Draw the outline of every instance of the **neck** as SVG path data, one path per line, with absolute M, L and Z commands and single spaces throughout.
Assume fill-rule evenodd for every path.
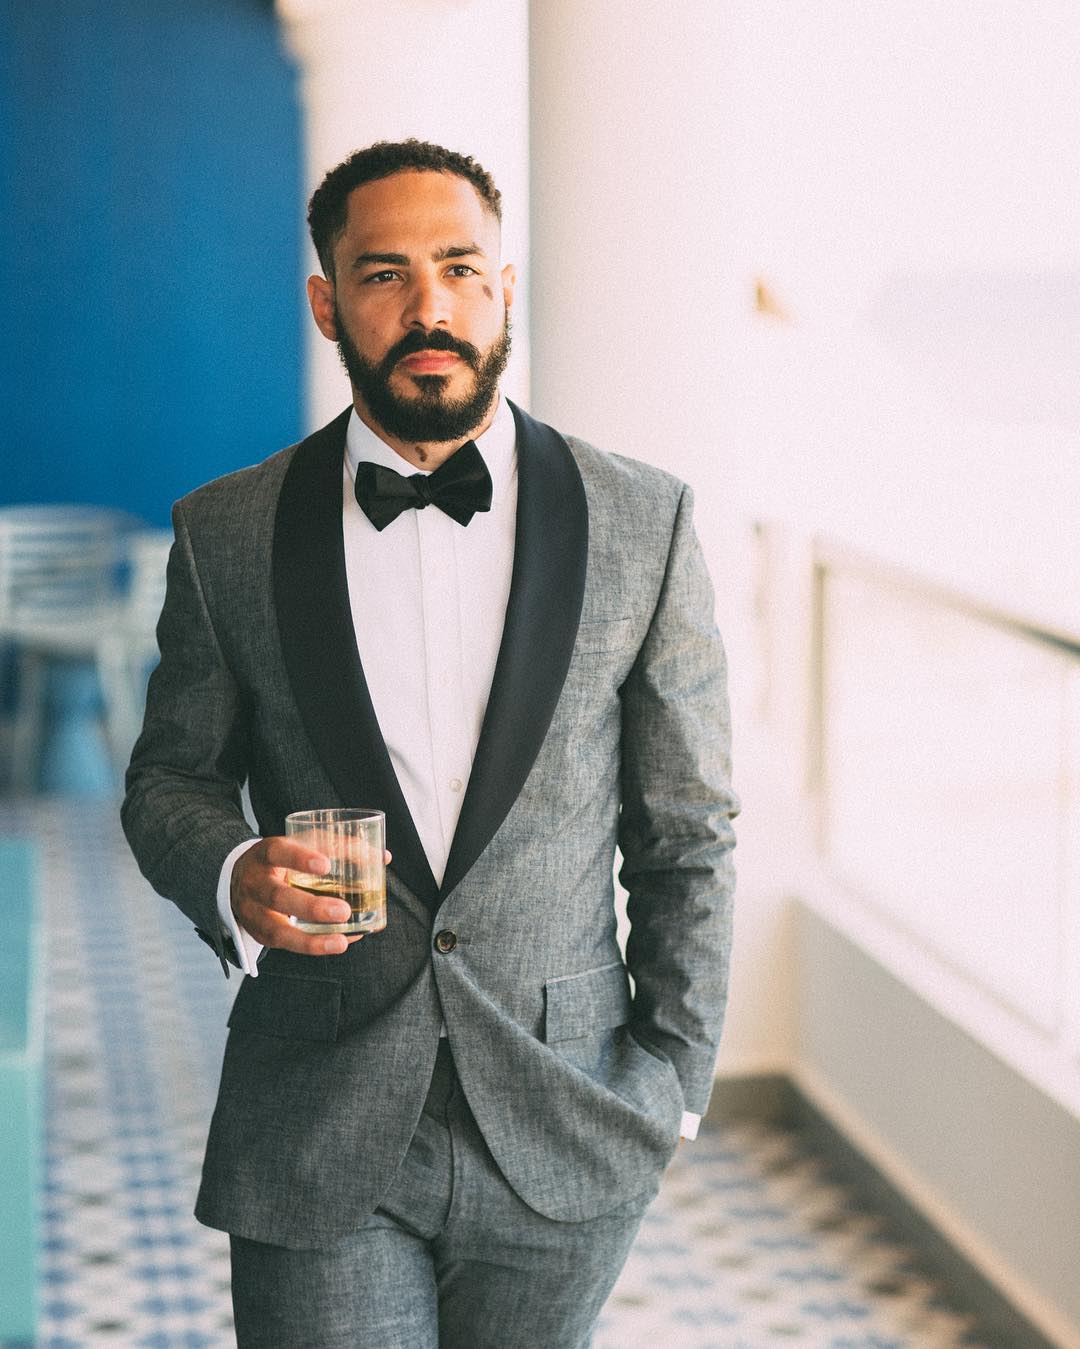
M 428 471 L 438 468 L 469 440 L 475 440 L 489 428 L 494 418 L 498 405 L 498 394 L 493 400 L 485 416 L 466 435 L 450 441 L 405 441 L 387 432 L 372 416 L 361 394 L 353 389 L 353 404 L 358 415 L 367 427 L 411 466 Z

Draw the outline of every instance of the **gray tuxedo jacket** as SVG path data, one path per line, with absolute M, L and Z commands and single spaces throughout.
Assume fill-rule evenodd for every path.
M 339 804 L 384 807 L 390 851 L 387 928 L 338 957 L 312 958 L 269 949 L 236 998 L 196 1212 L 203 1222 L 253 1239 L 299 1248 L 331 1244 L 380 1203 L 408 1146 L 420 1113 L 444 1022 L 466 1097 L 503 1175 L 530 1207 L 556 1220 L 584 1220 L 654 1190 L 675 1146 L 682 1109 L 706 1110 L 726 992 L 732 885 L 728 732 L 722 648 L 713 623 L 712 593 L 691 522 L 690 491 L 666 473 L 565 438 L 516 409 L 519 494 L 512 587 L 490 700 L 442 886 L 434 882 L 379 731 L 356 648 L 344 570 L 341 501 L 346 412 L 322 430 L 257 466 L 212 482 L 179 502 L 159 637 L 161 661 L 150 682 L 145 723 L 129 769 L 123 826 L 144 874 L 227 960 L 214 895 L 224 856 L 251 833 L 239 804 L 245 778 L 261 834 L 279 834 L 290 810 Z M 612 871 L 618 844 L 631 926 L 624 964 L 616 938 Z

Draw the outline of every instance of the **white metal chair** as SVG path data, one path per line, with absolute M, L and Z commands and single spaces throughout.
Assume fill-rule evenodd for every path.
M 12 725 L 10 786 L 18 793 L 33 790 L 42 741 L 44 678 L 47 661 L 58 658 L 89 658 L 96 663 L 101 681 L 109 749 L 115 763 L 119 751 L 117 710 L 125 698 L 115 679 L 115 634 L 120 612 L 119 579 L 119 542 L 130 518 L 117 511 L 78 506 L 34 506 L 0 508 L 0 642 L 12 643 L 17 653 L 17 693 Z
M 103 658 L 110 663 L 110 672 L 101 679 L 111 687 L 113 728 L 110 735 L 119 768 L 123 769 L 141 727 L 149 667 L 157 658 L 156 626 L 164 602 L 167 562 L 173 539 L 171 530 L 142 530 L 132 531 L 123 542 L 128 571 L 125 593 L 118 611 L 111 638 L 105 642 Z

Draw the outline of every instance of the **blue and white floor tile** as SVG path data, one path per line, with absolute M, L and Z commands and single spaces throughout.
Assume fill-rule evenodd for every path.
M 134 868 L 109 803 L 0 803 L 0 832 L 36 837 L 42 847 L 48 962 L 48 1098 L 39 1349 L 128 1346 L 138 1349 L 224 1349 L 232 1343 L 226 1237 L 197 1225 L 191 1212 L 225 1034 L 224 1023 L 238 980 L 227 981 L 179 912 L 152 893 Z M 887 1241 L 876 1218 L 857 1210 L 792 1134 L 748 1126 L 704 1132 L 699 1142 L 681 1147 L 601 1319 L 595 1349 L 769 1349 L 956 1349 L 981 1343 L 973 1319 L 955 1310 L 910 1252 Z
M 846 1193 L 822 1180 L 820 1164 L 805 1155 L 794 1135 L 767 1128 L 747 1126 L 705 1132 L 692 1147 L 683 1145 L 650 1212 L 602 1318 L 595 1349 L 677 1345 L 682 1349 L 756 1349 L 783 1344 L 828 1349 L 942 1349 L 975 1344 L 973 1320 L 949 1310 L 940 1300 L 940 1290 L 916 1269 L 911 1252 L 881 1241 L 876 1220 L 853 1209 Z

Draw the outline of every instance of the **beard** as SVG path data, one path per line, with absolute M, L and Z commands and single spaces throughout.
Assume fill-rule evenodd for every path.
M 508 361 L 511 345 L 511 327 L 508 313 L 502 333 L 486 353 L 438 328 L 429 333 L 410 331 L 376 363 L 362 356 L 350 337 L 335 302 L 334 312 L 340 357 L 355 390 L 360 393 L 373 420 L 387 433 L 408 443 L 447 442 L 464 438 L 485 418 L 495 398 L 499 381 Z M 455 398 L 444 395 L 450 377 L 438 374 L 408 376 L 418 392 L 408 397 L 396 393 L 389 383 L 399 360 L 422 350 L 452 351 L 473 370 L 473 392 Z

